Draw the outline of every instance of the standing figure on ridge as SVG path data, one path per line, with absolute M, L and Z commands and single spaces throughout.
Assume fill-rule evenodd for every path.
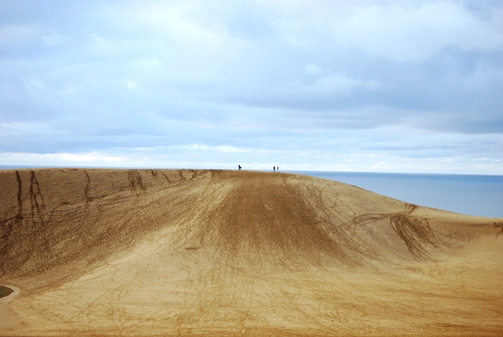
M 274 173 L 276 169 L 274 165 L 273 167 L 273 171 Z
M 241 168 L 242 168 L 240 164 L 238 164 L 238 169 L 241 170 Z

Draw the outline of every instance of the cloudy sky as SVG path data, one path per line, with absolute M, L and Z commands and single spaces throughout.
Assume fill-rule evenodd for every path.
M 235 168 L 239 162 L 246 169 L 272 169 L 273 165 L 290 170 L 495 174 L 503 175 L 503 0 L 432 1 L 428 0 L 345 0 L 301 0 L 66 1 L 0 0 L 0 165 L 202 168 Z

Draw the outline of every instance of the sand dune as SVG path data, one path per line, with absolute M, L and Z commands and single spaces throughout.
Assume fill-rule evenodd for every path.
M 93 335 L 259 336 L 503 336 L 503 293 L 501 287 L 503 271 L 503 219 L 471 217 L 409 204 L 341 183 L 299 175 L 239 171 L 46 169 L 0 171 L 0 286 L 13 291 L 0 299 L 0 336 Z

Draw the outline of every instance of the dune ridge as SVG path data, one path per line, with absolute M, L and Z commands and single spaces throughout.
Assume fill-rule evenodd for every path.
M 77 335 L 222 335 L 403 336 L 502 336 L 503 294 L 499 291 L 503 262 L 503 220 L 467 216 L 409 204 L 341 183 L 301 175 L 244 171 L 180 170 L 37 169 L 0 171 L 0 285 L 17 287 L 19 291 L 0 299 L 0 336 Z

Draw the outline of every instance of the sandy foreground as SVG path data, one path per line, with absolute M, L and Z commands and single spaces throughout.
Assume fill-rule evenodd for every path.
M 503 219 L 471 217 L 409 204 L 342 183 L 299 175 L 242 171 L 43 169 L 0 171 L 0 284 L 14 291 L 0 300 L 0 336 L 49 336 L 70 335 L 93 336 L 381 336 L 503 336 Z

